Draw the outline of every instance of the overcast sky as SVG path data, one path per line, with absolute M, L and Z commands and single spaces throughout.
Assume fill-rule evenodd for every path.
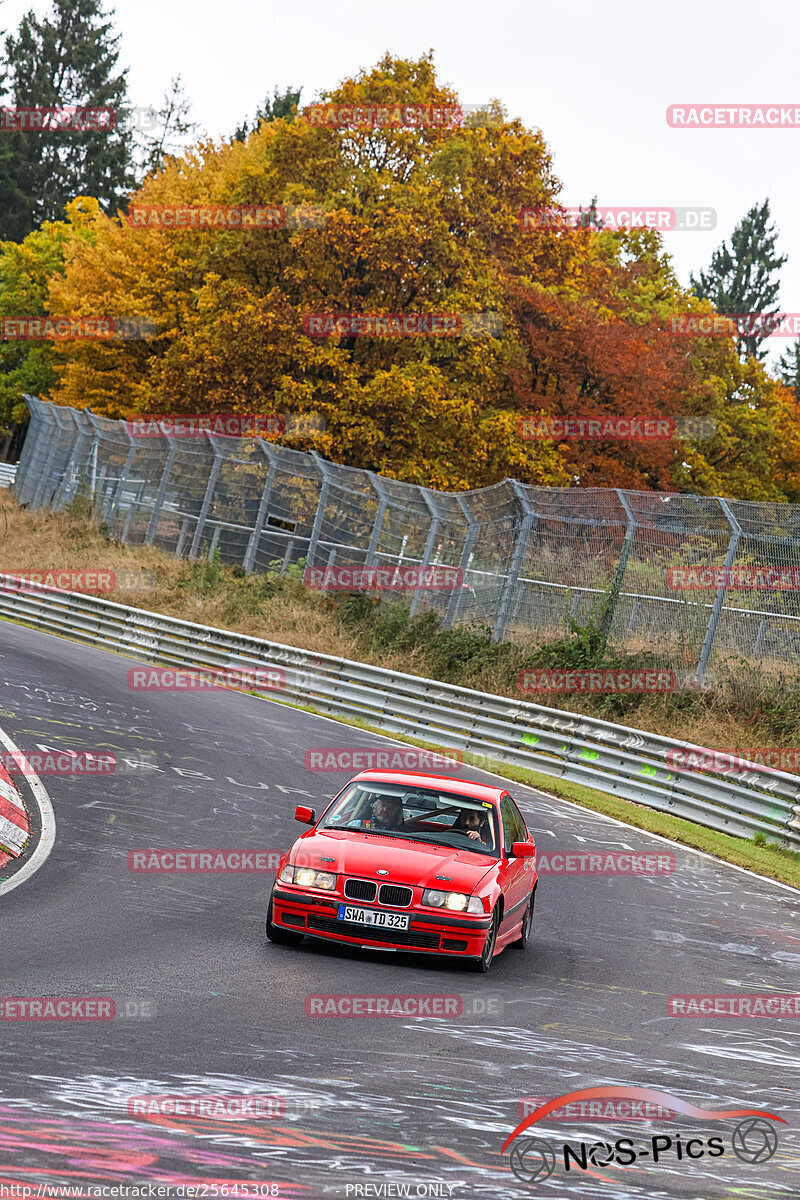
M 601 206 L 698 206 L 715 209 L 717 225 L 711 232 L 668 232 L 664 239 L 681 281 L 707 264 L 713 250 L 752 205 L 768 197 L 780 234 L 779 247 L 791 257 L 783 269 L 780 305 L 783 311 L 800 312 L 800 130 L 673 129 L 667 125 L 666 108 L 678 102 L 800 104 L 797 58 L 800 8 L 756 9 L 740 0 L 675 0 L 669 5 L 650 5 L 630 0 L 572 0 L 568 3 L 497 0 L 488 3 L 405 0 L 401 3 L 306 0 L 289 4 L 244 0 L 117 0 L 116 17 L 132 103 L 157 105 L 172 76 L 181 74 L 198 124 L 212 135 L 228 134 L 277 86 L 303 86 L 302 105 L 388 52 L 413 58 L 433 48 L 440 79 L 456 88 L 463 103 L 480 103 L 497 97 L 529 126 L 541 128 L 550 147 L 566 205 L 588 203 L 595 194 Z M 13 30 L 24 11 L 47 12 L 48 3 L 7 0 L 0 7 L 2 26 Z M 787 339 L 773 339 L 780 351 Z

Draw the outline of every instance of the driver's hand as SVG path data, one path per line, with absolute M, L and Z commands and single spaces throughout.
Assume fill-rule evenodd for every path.
M 473 840 L 482 840 L 479 832 L 475 830 L 470 830 L 467 834 L 468 837 Z

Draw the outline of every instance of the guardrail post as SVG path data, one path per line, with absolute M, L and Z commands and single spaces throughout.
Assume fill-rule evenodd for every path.
M 177 443 L 170 435 L 164 434 L 168 441 L 169 447 L 166 461 L 163 470 L 151 517 L 144 541 L 144 545 L 151 545 L 154 539 L 161 510 L 165 497 L 170 474 L 177 449 Z M 163 429 L 163 425 L 159 422 L 159 428 Z
M 624 541 L 620 553 L 619 559 L 608 597 L 605 602 L 601 625 L 601 633 L 603 644 L 607 641 L 612 625 L 632 545 L 638 526 L 636 518 L 627 496 L 621 489 L 615 488 L 615 492 L 625 512 L 627 525 Z
M 196 557 L 201 541 L 203 532 L 211 505 L 213 494 L 223 459 L 222 454 L 218 449 L 212 436 L 206 432 L 206 436 L 215 456 L 211 468 L 189 553 L 190 558 Z
M 377 551 L 381 530 L 388 504 L 388 498 L 384 487 L 379 477 L 374 472 L 368 471 L 368 476 L 379 497 L 379 503 L 366 555 L 365 565 L 373 566 L 377 557 Z
M 268 510 L 277 469 L 277 457 L 271 446 L 263 438 L 257 438 L 258 443 L 269 464 L 268 472 L 260 500 L 258 512 L 254 526 L 248 542 L 243 561 L 243 568 L 247 574 L 253 573 L 256 556 Z
M 309 541 L 306 566 L 313 567 L 321 531 L 322 523 L 331 485 L 331 474 L 327 465 L 316 451 L 310 451 L 315 463 L 322 476 L 323 481 L 318 502 L 317 510 Z
M 464 580 L 468 568 L 473 556 L 472 549 L 478 533 L 479 524 L 471 512 L 466 502 L 461 495 L 457 495 L 457 500 L 467 522 L 468 528 L 460 559 L 459 568 L 461 576 L 461 586 L 454 589 L 447 606 L 443 623 L 443 629 L 450 629 L 459 616 L 462 608 L 466 589 Z
M 440 522 L 440 515 L 433 493 L 428 489 L 420 486 L 420 492 L 431 516 L 431 520 L 422 559 L 420 566 L 420 576 L 423 577 L 425 571 L 429 565 L 433 552 Z M 410 618 L 414 617 L 420 604 L 421 590 L 415 588 L 410 607 Z
M 728 585 L 728 577 L 734 561 L 742 531 L 726 500 L 717 498 L 719 504 L 730 526 L 731 534 L 723 568 L 723 576 L 717 591 L 701 651 L 695 679 L 698 686 L 703 684 L 715 637 Z
M 518 532 L 509 573 L 503 588 L 498 612 L 491 640 L 496 643 L 503 639 L 508 619 L 513 593 L 518 580 L 529 535 L 537 515 L 530 503 L 521 484 L 516 480 L 509 480 L 519 501 L 524 515 Z

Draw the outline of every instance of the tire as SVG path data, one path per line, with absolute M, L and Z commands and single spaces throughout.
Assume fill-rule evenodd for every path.
M 530 943 L 535 901 L 535 888 L 530 897 L 523 922 L 520 937 L 510 945 L 515 949 L 522 950 L 527 949 Z
M 483 952 L 480 957 L 474 960 L 475 970 L 481 973 L 488 973 L 492 965 L 499 927 L 500 922 L 499 917 L 499 910 L 495 907 L 487 934 Z
M 282 927 L 274 925 L 272 921 L 273 911 L 273 899 L 271 895 L 270 897 L 266 921 L 266 936 L 268 940 L 276 944 L 290 946 L 298 946 L 304 941 L 304 934 L 288 930 Z

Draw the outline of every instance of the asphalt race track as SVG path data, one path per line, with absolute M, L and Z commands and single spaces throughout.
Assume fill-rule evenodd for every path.
M 0 992 L 5 997 L 114 997 L 114 1021 L 0 1021 L 0 1183 L 279 1183 L 281 1197 L 335 1197 L 408 1194 L 503 1200 L 507 1197 L 797 1197 L 800 1193 L 800 1023 L 795 1019 L 668 1018 L 665 1000 L 674 993 L 800 992 L 800 895 L 678 849 L 675 872 L 651 877 L 542 875 L 530 949 L 503 951 L 487 976 L 427 957 L 306 945 L 297 950 L 266 943 L 263 922 L 273 873 L 160 874 L 129 871 L 128 851 L 145 848 L 285 849 L 301 830 L 292 817 L 297 802 L 321 806 L 348 776 L 306 772 L 303 753 L 312 746 L 375 746 L 381 739 L 285 706 L 234 692 L 136 693 L 127 688 L 129 660 L 5 623 L 0 626 L 0 726 L 25 753 L 43 747 L 113 751 L 120 763 L 113 777 L 44 778 L 58 822 L 54 849 L 40 870 L 0 897 Z M 724 1135 L 723 1157 L 639 1159 L 635 1165 L 563 1171 L 531 1186 L 517 1180 L 499 1149 L 520 1120 L 518 1101 L 613 1083 L 660 1089 L 706 1109 L 763 1108 L 784 1117 L 778 1152 L 766 1163 L 743 1163 L 731 1153 L 731 1121 L 544 1123 L 532 1131 L 558 1145 L 630 1137 L 643 1147 L 653 1134 Z M 512 786 L 541 852 L 599 850 L 672 851 L 664 842 L 522 787 Z M 311 1018 L 304 999 L 322 993 L 459 995 L 466 1014 L 447 1018 Z M 202 1117 L 129 1115 L 131 1096 L 281 1095 L 286 1110 L 271 1119 L 219 1120 Z

